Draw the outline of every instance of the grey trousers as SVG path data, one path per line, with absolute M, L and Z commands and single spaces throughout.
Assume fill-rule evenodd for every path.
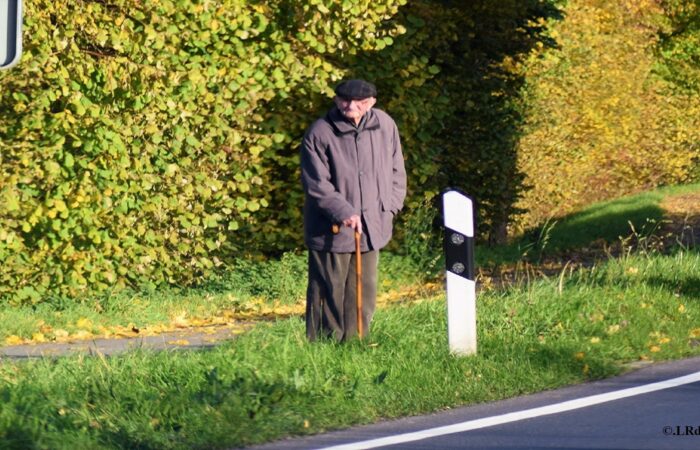
M 357 335 L 356 278 L 356 258 L 354 253 L 334 253 L 309 250 L 306 316 L 306 330 L 308 339 L 313 342 L 320 337 L 332 337 L 338 341 L 345 341 Z M 362 269 L 362 297 L 363 337 L 368 336 L 370 325 L 376 306 L 378 251 L 363 252 L 361 257 Z

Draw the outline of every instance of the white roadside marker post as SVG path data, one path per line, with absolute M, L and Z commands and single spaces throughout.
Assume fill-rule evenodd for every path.
M 0 0 L 0 70 L 10 68 L 19 62 L 22 51 L 22 0 Z
M 450 351 L 458 355 L 468 355 L 475 354 L 477 349 L 476 316 L 476 299 L 474 257 L 474 224 L 473 203 L 470 198 L 456 190 L 446 190 L 442 195 L 443 218 L 445 227 L 444 242 L 446 269 L 446 281 L 448 324 L 448 336 Z

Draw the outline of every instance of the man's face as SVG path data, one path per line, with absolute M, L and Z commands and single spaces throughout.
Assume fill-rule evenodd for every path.
M 363 99 L 349 99 L 338 96 L 335 96 L 334 100 L 337 107 L 344 116 L 357 124 L 368 110 L 373 107 L 376 102 L 376 97 L 370 97 Z

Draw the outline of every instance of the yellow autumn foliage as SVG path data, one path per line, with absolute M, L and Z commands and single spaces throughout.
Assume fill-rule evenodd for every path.
M 688 180 L 694 163 L 700 156 L 696 143 L 700 137 L 700 100 L 694 96 L 674 93 L 668 83 L 655 74 L 655 50 L 663 12 L 655 1 L 572 0 L 564 8 L 564 20 L 552 24 L 551 34 L 557 47 L 534 50 L 524 68 L 527 79 L 525 93 L 528 110 L 524 136 L 519 140 L 518 163 L 525 176 L 525 184 L 531 186 L 518 205 L 528 211 L 521 219 L 521 228 L 536 225 L 551 217 L 568 213 L 583 205 L 665 184 L 681 183 Z

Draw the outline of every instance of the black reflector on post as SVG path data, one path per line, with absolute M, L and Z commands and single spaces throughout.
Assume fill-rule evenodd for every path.
M 455 230 L 445 227 L 444 246 L 445 252 L 446 270 L 470 280 L 474 280 L 474 240 L 473 236 L 467 236 Z

